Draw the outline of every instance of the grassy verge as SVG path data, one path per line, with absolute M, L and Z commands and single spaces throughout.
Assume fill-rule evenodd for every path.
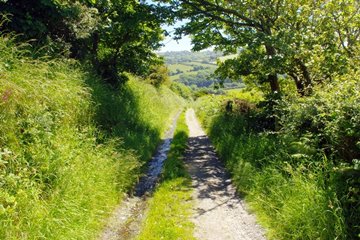
M 167 88 L 157 89 L 133 77 L 125 86 L 117 90 L 107 87 L 95 76 L 81 69 L 79 64 L 66 59 L 48 60 L 34 60 L 26 57 L 24 48 L 14 44 L 10 36 L 0 36 L 0 230 L 0 239 L 95 239 L 104 224 L 101 220 L 105 219 L 120 199 L 124 192 L 132 186 L 143 163 L 148 160 L 156 146 L 171 114 L 181 105 L 181 100 Z
M 302 154 L 299 159 L 299 154 L 291 154 L 291 144 L 285 136 L 268 132 L 247 131 L 244 126 L 246 120 L 242 116 L 229 114 L 221 110 L 224 106 L 223 102 L 216 97 L 207 96 L 200 99 L 196 104 L 196 110 L 219 154 L 225 163 L 228 170 L 232 173 L 232 177 L 239 191 L 243 194 L 258 217 L 259 222 L 268 229 L 268 239 L 347 239 L 347 234 L 343 209 L 340 202 L 341 196 L 337 196 L 336 186 L 342 182 L 336 182 L 333 163 L 323 156 L 313 155 L 313 158 L 305 158 Z
M 149 211 L 142 230 L 137 240 L 162 239 L 194 239 L 193 234 L 193 224 L 189 221 L 191 205 L 191 191 L 190 189 L 191 181 L 185 169 L 182 159 L 185 150 L 188 137 L 188 129 L 185 123 L 185 114 L 182 113 L 178 121 L 176 129 L 167 160 L 165 162 L 162 177 L 163 181 L 157 188 L 152 198 L 149 202 Z
M 167 128 L 171 120 L 171 116 L 177 113 L 177 112 L 184 103 L 183 99 L 175 94 L 168 88 L 163 86 L 156 88 L 149 84 L 143 82 L 136 77 L 130 76 L 130 80 L 123 86 L 119 89 L 115 91 L 101 84 L 91 81 L 87 82 L 93 91 L 92 98 L 93 102 L 97 104 L 96 111 L 94 118 L 97 126 L 103 135 L 98 137 L 99 142 L 103 138 L 118 138 L 122 139 L 122 148 L 127 150 L 134 151 L 143 163 L 150 159 L 160 140 L 161 136 Z

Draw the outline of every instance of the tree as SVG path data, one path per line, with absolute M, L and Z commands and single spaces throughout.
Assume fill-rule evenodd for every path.
M 117 77 L 119 72 L 128 71 L 140 75 L 146 75 L 150 73 L 150 66 L 154 64 L 158 65 L 161 61 L 153 51 L 160 47 L 163 32 L 160 26 L 162 20 L 156 14 L 157 9 L 153 6 L 135 1 L 127 0 L 122 1 L 94 1 L 90 6 L 98 9 L 102 24 L 98 26 L 98 30 L 92 35 L 92 49 L 91 49 L 94 65 L 97 65 L 99 71 L 110 83 L 114 84 L 120 80 Z
M 1 13 L 10 14 L 11 22 L 0 30 L 13 31 L 20 34 L 19 40 L 30 40 L 33 45 L 43 46 L 56 45 L 55 54 L 63 53 L 66 48 L 67 55 L 82 60 L 89 60 L 100 75 L 109 83 L 113 85 L 123 82 L 126 78 L 122 72 L 129 72 L 143 76 L 150 74 L 151 65 L 158 65 L 162 60 L 153 52 L 160 47 L 160 42 L 163 36 L 163 31 L 160 25 L 165 21 L 163 9 L 142 1 L 124 0 L 82 0 L 78 1 L 64 0 L 43 0 L 39 1 L 10 0 L 0 3 Z
M 97 13 L 96 9 L 88 7 L 78 2 L 59 0 L 28 1 L 24 0 L 8 0 L 0 3 L 0 13 L 8 15 L 10 21 L 0 27 L 1 32 L 8 31 L 18 33 L 18 40 L 25 41 L 31 40 L 32 45 L 42 47 L 52 45 L 46 48 L 46 54 L 60 53 L 65 54 L 69 54 L 73 51 L 77 41 L 87 38 L 97 28 Z
M 221 0 L 162 0 L 172 6 L 174 15 L 181 19 L 188 19 L 189 22 L 177 30 L 179 37 L 183 34 L 191 34 L 195 50 L 200 50 L 213 46 L 227 53 L 238 53 L 238 58 L 230 59 L 221 64 L 217 72 L 220 76 L 225 77 L 239 78 L 239 75 L 246 76 L 253 76 L 260 83 L 265 82 L 269 83 L 272 92 L 280 92 L 278 77 L 281 74 L 292 77 L 300 94 L 304 96 L 311 94 L 314 82 L 327 78 L 335 72 L 340 72 L 346 60 L 342 55 L 343 50 L 349 49 L 348 45 L 353 46 L 359 40 L 358 27 L 359 5 L 358 1 L 341 1 L 341 7 L 335 7 L 337 1 L 287 0 L 256 0 L 252 1 L 242 0 L 233 1 Z M 335 17 L 340 13 L 342 8 L 348 8 L 344 17 Z M 340 25 L 351 26 L 351 32 L 347 30 Z M 347 41 L 340 40 L 347 34 Z M 340 22 L 336 28 L 335 20 Z

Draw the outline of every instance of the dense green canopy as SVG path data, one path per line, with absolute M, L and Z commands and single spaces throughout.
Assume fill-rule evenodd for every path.
M 244 0 L 231 1 L 225 0 L 166 0 L 162 1 L 172 6 L 173 14 L 180 19 L 188 19 L 187 24 L 177 30 L 178 35 L 191 34 L 195 50 L 199 50 L 214 46 L 218 49 L 230 53 L 239 53 L 237 58 L 230 59 L 219 65 L 218 74 L 223 77 L 230 77 L 234 79 L 245 76 L 258 83 L 269 82 L 273 92 L 280 92 L 278 78 L 279 74 L 285 74 L 293 79 L 300 94 L 307 95 L 311 93 L 312 86 L 317 82 L 330 79 L 333 73 L 343 74 L 349 68 L 358 67 L 353 61 L 358 61 L 360 33 L 360 5 L 358 0 L 323 0 L 319 1 L 305 0 L 256 0 L 252 1 Z
M 160 26 L 165 20 L 162 16 L 161 9 L 143 2 L 128 0 L 117 1 L 93 0 L 70 1 L 66 0 L 44 0 L 38 1 L 8 0 L 0 2 L 1 13 L 5 15 L 11 20 L 1 26 L 1 32 L 9 31 L 19 33 L 19 40 L 30 40 L 33 45 L 38 47 L 47 54 L 61 53 L 80 59 L 89 59 L 97 70 L 108 82 L 115 84 L 123 80 L 119 73 L 126 71 L 141 75 L 149 74 L 150 65 L 158 64 L 160 60 L 154 52 L 160 45 L 163 35 L 163 31 Z

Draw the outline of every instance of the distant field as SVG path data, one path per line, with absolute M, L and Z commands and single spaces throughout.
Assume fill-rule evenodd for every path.
M 169 70 L 170 76 L 170 80 L 174 81 L 179 80 L 181 76 L 193 76 L 206 71 L 206 75 L 209 71 L 213 72 L 216 68 L 216 65 L 211 63 L 207 63 L 195 61 L 191 61 L 193 62 L 188 62 L 173 64 L 168 64 L 167 66 Z M 178 70 L 182 71 L 177 74 L 176 74 Z M 195 69 L 198 68 L 201 67 L 204 69 Z
M 169 70 L 169 72 L 176 72 L 177 68 L 178 69 L 181 71 L 186 72 L 192 69 L 193 69 L 193 67 L 186 64 L 171 64 L 167 65 L 167 66 Z
M 178 75 L 174 75 L 169 77 L 171 81 L 174 81 L 179 80 L 180 76 L 180 74 L 176 74 Z
M 184 63 L 182 64 L 189 65 L 195 65 L 199 66 L 208 67 L 216 68 L 216 64 L 214 63 L 209 63 L 211 62 L 207 63 L 195 61 L 191 61 L 193 62 Z
M 191 76 L 196 75 L 200 72 L 202 71 L 190 71 L 192 72 L 185 72 L 183 73 L 170 76 L 170 80 L 172 80 L 172 81 L 180 79 L 180 76 L 186 76 L 184 75 L 189 76 Z
M 235 54 L 222 57 L 220 53 L 208 51 L 209 52 L 190 52 L 182 51 L 180 52 L 172 52 L 162 53 L 168 68 L 170 80 L 180 82 L 188 86 L 195 86 L 199 88 L 204 88 L 213 87 L 219 80 L 215 77 L 212 76 L 217 67 L 216 62 L 218 58 L 220 61 L 224 61 L 227 59 L 233 58 L 236 56 Z M 224 84 L 224 88 L 238 88 L 243 86 L 242 84 L 230 82 L 229 81 Z
M 203 67 L 203 68 L 215 70 L 216 68 L 216 64 L 208 63 L 203 63 L 194 61 L 192 62 L 188 62 L 173 64 L 169 64 L 167 65 L 170 73 L 176 73 L 177 69 L 184 72 L 193 72 L 191 71 L 195 68 L 193 67 Z M 198 70 L 193 71 L 201 71 L 202 69 Z
M 170 79 L 174 81 L 179 79 L 181 75 L 195 75 L 200 72 L 205 71 L 212 70 L 210 71 L 214 72 L 217 66 L 216 64 L 211 62 L 207 63 L 200 61 L 195 60 L 190 62 L 185 62 L 173 64 L 167 64 L 167 66 L 169 70 L 170 76 L 171 74 Z M 220 61 L 224 61 L 228 59 L 234 58 L 237 54 L 233 54 L 231 55 L 226 56 L 222 57 L 219 57 Z M 202 67 L 205 69 L 193 69 L 197 67 Z M 178 70 L 182 72 L 177 73 Z

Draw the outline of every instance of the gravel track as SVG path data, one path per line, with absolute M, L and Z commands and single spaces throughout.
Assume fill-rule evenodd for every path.
M 235 188 L 231 183 L 230 177 L 226 172 L 222 164 L 219 160 L 211 143 L 197 120 L 193 109 L 189 109 L 186 114 L 186 119 L 190 134 L 188 142 L 188 148 L 185 155 L 186 164 L 192 179 L 192 185 L 194 189 L 193 196 L 195 200 L 194 213 L 192 220 L 195 225 L 195 237 L 200 240 L 265 240 L 265 232 L 256 222 L 255 216 L 248 212 L 244 201 L 237 196 Z

